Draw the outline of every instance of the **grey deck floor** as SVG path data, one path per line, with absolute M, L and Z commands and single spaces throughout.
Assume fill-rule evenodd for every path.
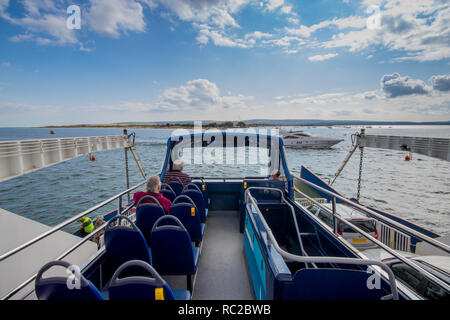
M 239 231 L 239 213 L 234 211 L 211 211 L 208 215 L 206 230 L 203 241 L 201 254 L 193 291 L 193 299 L 200 300 L 213 300 L 220 299 L 224 300 L 235 299 L 254 299 L 253 290 L 245 259 L 243 245 L 243 235 Z

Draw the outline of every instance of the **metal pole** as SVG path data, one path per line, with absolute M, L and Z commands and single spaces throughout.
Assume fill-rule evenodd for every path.
M 359 145 L 360 152 L 360 156 L 359 173 L 358 177 L 357 194 L 356 198 L 359 203 L 360 198 L 360 194 L 362 177 L 362 171 L 364 152 L 364 146 Z M 365 136 L 365 129 L 361 129 L 361 132 L 359 138 L 364 138 Z
M 336 197 L 333 196 L 332 201 L 332 207 L 333 221 L 334 233 L 337 234 L 338 230 L 338 221 L 336 215 Z
M 124 147 L 125 161 L 126 179 L 126 188 L 129 189 L 129 184 L 130 186 L 129 179 L 129 173 L 128 158 L 128 154 L 127 156 L 128 151 L 128 147 L 126 146 Z M 124 135 L 128 137 L 127 129 L 124 129 L 123 131 Z M 130 193 L 127 193 L 127 197 L 129 203 L 130 201 Z

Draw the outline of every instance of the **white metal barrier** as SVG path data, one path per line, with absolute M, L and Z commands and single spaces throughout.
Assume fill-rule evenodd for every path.
M 83 137 L 33 140 L 5 141 L 0 142 L 0 182 L 34 171 L 90 153 L 95 152 L 121 148 L 129 147 L 129 140 L 122 135 L 115 136 Z

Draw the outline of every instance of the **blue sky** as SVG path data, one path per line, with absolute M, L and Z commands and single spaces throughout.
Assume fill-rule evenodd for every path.
M 321 0 L 315 1 L 289 0 L 57 0 L 0 0 L 0 126 L 26 126 L 133 121 L 280 119 L 335 119 L 433 121 L 450 119 L 450 6 L 447 1 L 417 0 Z M 81 29 L 69 29 L 67 9 L 71 5 L 80 6 Z

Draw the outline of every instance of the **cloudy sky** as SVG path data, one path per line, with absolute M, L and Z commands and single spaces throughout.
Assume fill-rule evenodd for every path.
M 124 121 L 197 120 L 294 119 L 338 119 L 432 121 L 450 119 L 450 3 L 446 0 L 133 0 L 0 0 L 0 126 L 29 126 L 53 124 L 104 123 Z M 68 10 L 70 4 L 80 7 L 80 29 L 69 28 L 77 23 L 76 11 Z

